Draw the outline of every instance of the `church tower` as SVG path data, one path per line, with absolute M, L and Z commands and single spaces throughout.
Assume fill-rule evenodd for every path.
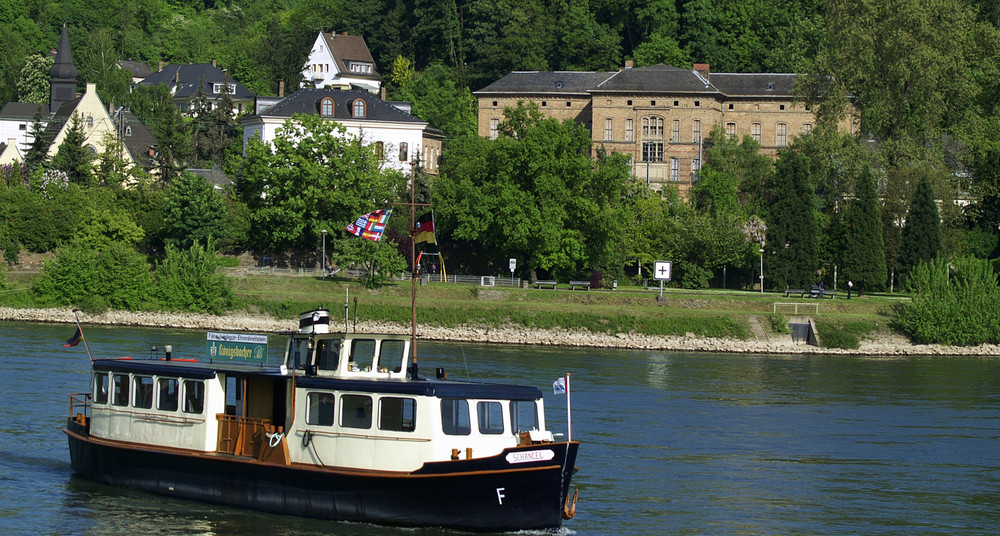
M 66 24 L 64 23 L 62 30 L 60 42 L 57 51 L 54 64 L 50 70 L 51 82 L 49 111 L 54 114 L 62 104 L 76 98 L 77 69 L 73 63 Z

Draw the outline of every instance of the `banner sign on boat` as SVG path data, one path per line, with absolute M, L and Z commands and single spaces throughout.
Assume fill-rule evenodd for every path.
M 208 358 L 212 360 L 224 360 L 265 363 L 267 359 L 267 335 L 259 335 L 213 332 L 207 332 L 206 350 Z

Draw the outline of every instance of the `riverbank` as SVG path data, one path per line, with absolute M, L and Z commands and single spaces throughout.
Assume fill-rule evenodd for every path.
M 688 336 L 659 336 L 631 333 L 610 334 L 558 329 L 535 329 L 516 326 L 499 328 L 469 326 L 448 328 L 418 325 L 418 336 L 422 340 L 577 347 L 763 354 L 822 354 L 892 356 L 925 355 L 963 355 L 1000 356 L 1000 345 L 985 345 L 970 347 L 913 344 L 904 336 L 886 331 L 862 339 L 859 349 L 850 350 L 822 348 L 793 343 L 790 335 L 770 334 L 767 341 Z M 225 316 L 185 313 L 137 312 L 110 311 L 99 315 L 91 315 L 80 311 L 81 323 L 90 324 L 253 332 L 272 332 L 297 329 L 297 319 L 275 319 L 267 315 L 237 314 Z M 73 323 L 73 312 L 68 309 L 18 309 L 0 306 L 0 321 Z M 357 331 L 367 333 L 390 332 L 408 332 L 410 327 L 382 322 L 357 322 Z

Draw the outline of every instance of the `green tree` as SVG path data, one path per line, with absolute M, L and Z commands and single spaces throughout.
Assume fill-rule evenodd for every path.
M 219 272 L 219 260 L 210 238 L 204 247 L 200 242 L 196 241 L 183 251 L 171 244 L 167 244 L 165 258 L 156 264 L 155 278 L 158 296 L 161 304 L 168 309 L 193 312 L 205 312 L 218 315 L 223 313 L 233 305 L 234 294 L 230 280 L 223 273 Z
M 149 264 L 145 257 L 126 243 L 119 241 L 98 241 L 76 240 L 57 250 L 54 258 L 46 263 L 39 278 L 32 288 L 36 296 L 45 303 L 63 306 L 74 305 L 95 307 L 95 302 L 100 301 L 96 308 L 110 308 L 125 310 L 139 310 L 149 305 L 154 299 L 154 286 Z
M 478 103 L 467 87 L 462 86 L 455 81 L 452 71 L 440 63 L 435 63 L 420 73 L 400 91 L 402 97 L 412 103 L 413 114 L 427 121 L 432 126 L 441 130 L 451 136 L 475 135 L 478 127 Z
M 175 107 L 171 107 L 159 116 L 159 122 L 154 123 L 152 133 L 158 142 L 156 168 L 159 178 L 164 184 L 169 185 L 187 166 L 188 161 L 192 155 L 191 130 L 189 122 L 184 119 Z
M 913 193 L 903 229 L 899 260 L 900 273 L 903 277 L 920 262 L 928 262 L 943 252 L 941 228 L 941 222 L 933 188 L 928 178 L 924 174 L 918 181 Z
M 93 181 L 93 175 L 91 169 L 92 156 L 84 145 L 86 139 L 81 121 L 78 113 L 74 112 L 70 122 L 70 126 L 52 161 L 52 168 L 66 173 L 71 183 L 83 185 L 90 185 Z
M 51 76 L 49 72 L 54 62 L 54 57 L 44 56 L 40 54 L 31 54 L 27 59 L 24 66 L 21 70 L 17 82 L 17 94 L 18 102 L 39 104 L 43 105 L 48 104 L 50 97 L 49 93 Z
M 771 203 L 767 221 L 766 254 L 765 270 L 772 274 L 771 280 L 786 287 L 807 288 L 816 282 L 818 264 L 817 229 L 815 214 L 816 201 L 810 177 L 808 159 L 799 152 L 787 149 L 780 153 L 773 178 L 768 187 Z
M 858 285 L 859 294 L 869 285 L 876 291 L 883 286 L 887 275 L 882 232 L 882 226 L 873 174 L 868 170 L 857 177 L 855 188 L 855 196 L 847 208 L 846 220 L 847 226 L 847 236 L 845 252 L 842 264 L 844 277 Z
M 688 53 L 682 49 L 675 37 L 658 32 L 652 35 L 635 48 L 633 55 L 635 66 L 639 67 L 662 64 L 685 68 L 690 68 L 692 63 Z
M 166 244 L 183 249 L 189 249 L 196 243 L 226 236 L 226 224 L 227 218 L 226 207 L 221 197 L 204 178 L 184 171 L 169 187 L 164 200 L 162 236 Z
M 51 143 L 51 138 L 43 123 L 43 115 L 40 108 L 34 113 L 31 129 L 32 141 L 25 155 L 25 163 L 30 173 L 31 172 L 48 164 L 48 153 Z

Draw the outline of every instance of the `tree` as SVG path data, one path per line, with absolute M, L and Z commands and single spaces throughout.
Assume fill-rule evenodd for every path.
M 868 283 L 877 290 L 883 286 L 887 275 L 882 233 L 882 224 L 874 182 L 874 177 L 869 169 L 857 178 L 855 189 L 855 196 L 848 207 L 846 216 L 847 236 L 845 252 L 842 264 L 844 277 L 853 282 L 857 282 L 860 296 Z
M 83 129 L 82 122 L 78 113 L 74 112 L 66 135 L 52 160 L 52 167 L 67 174 L 70 182 L 82 185 L 90 185 L 93 181 L 91 166 L 92 155 L 84 145 L 86 139 Z
M 51 142 L 50 136 L 42 122 L 43 116 L 40 108 L 34 113 L 31 129 L 32 141 L 25 155 L 25 163 L 30 173 L 34 170 L 46 165 L 49 159 L 48 152 Z
M 940 218 L 933 189 L 928 178 L 924 175 L 919 178 L 911 200 L 905 224 L 902 230 L 902 240 L 899 260 L 900 272 L 902 277 L 920 262 L 929 262 L 941 253 L 943 249 Z
M 772 278 L 786 287 L 807 288 L 816 281 L 816 270 L 818 266 L 817 229 L 815 214 L 815 196 L 810 178 L 808 159 L 799 152 L 787 149 L 780 153 L 773 178 L 768 187 L 771 203 L 767 220 L 766 255 L 765 270 L 771 272 Z
M 103 137 L 102 142 L 104 149 L 98 156 L 96 168 L 96 180 L 99 185 L 119 188 L 133 180 L 133 172 L 132 167 L 126 159 L 127 153 L 124 143 L 119 136 L 111 132 L 106 132 Z
M 634 49 L 633 57 L 636 67 L 664 64 L 678 67 L 687 68 L 691 66 L 690 54 L 683 50 L 674 36 L 656 32 Z
M 17 92 L 18 102 L 39 104 L 43 105 L 48 104 L 50 97 L 49 93 L 51 76 L 49 72 L 54 62 L 54 57 L 44 56 L 40 54 L 33 54 L 28 57 L 17 81 Z
M 402 97 L 412 103 L 413 114 L 427 121 L 431 126 L 439 129 L 451 136 L 475 135 L 477 131 L 478 117 L 478 103 L 467 87 L 459 85 L 453 77 L 454 72 L 440 63 L 435 63 L 420 73 L 409 83 L 402 87 L 400 93 Z
M 171 107 L 159 116 L 159 122 L 154 123 L 152 133 L 158 142 L 157 147 L 156 169 L 162 182 L 167 185 L 178 176 L 185 167 L 192 154 L 191 133 L 190 125 L 181 115 L 176 107 Z
M 315 115 L 295 115 L 279 128 L 272 146 L 255 140 L 250 142 L 237 188 L 251 212 L 252 233 L 259 247 L 277 249 L 293 247 L 311 249 L 321 238 L 320 230 L 341 230 L 360 215 L 379 208 L 390 208 L 404 187 L 404 180 L 398 172 L 384 169 L 375 146 L 364 143 L 362 139 L 347 135 L 343 126 Z
M 162 304 L 169 309 L 182 311 L 201 312 L 220 315 L 233 305 L 234 295 L 231 283 L 224 273 L 218 272 L 219 260 L 210 238 L 204 245 L 195 240 L 188 249 L 180 250 L 172 244 L 167 244 L 165 258 L 156 264 L 155 277 L 157 285 L 157 293 Z
M 185 171 L 171 183 L 164 200 L 162 236 L 166 245 L 186 249 L 197 243 L 226 236 L 226 223 L 227 219 L 226 208 L 222 198 L 204 178 Z

